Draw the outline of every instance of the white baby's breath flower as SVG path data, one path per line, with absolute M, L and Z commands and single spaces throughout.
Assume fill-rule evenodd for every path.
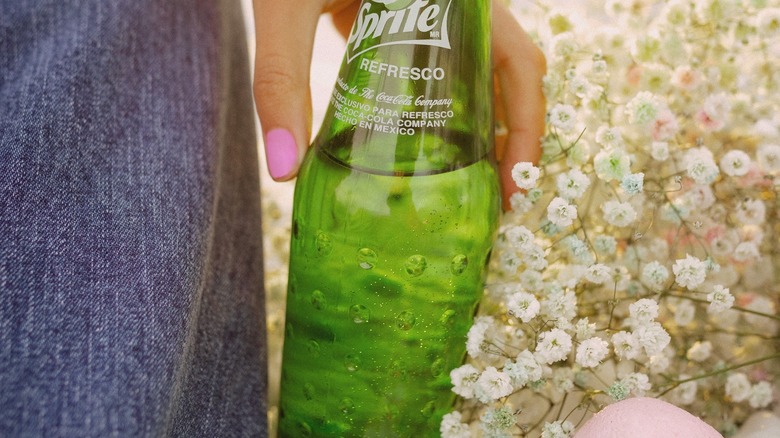
M 569 57 L 579 49 L 579 45 L 575 36 L 572 32 L 564 32 L 553 37 L 550 46 L 553 51 L 553 57 L 557 59 L 565 59 Z
M 539 271 L 547 267 L 548 263 L 545 257 L 545 253 L 543 248 L 538 245 L 534 244 L 524 248 L 521 256 L 522 262 L 530 269 Z
M 551 423 L 545 423 L 542 429 L 541 438 L 568 438 L 572 437 L 575 429 L 573 424 L 568 421 L 556 421 Z
M 550 203 L 547 208 L 547 216 L 548 220 L 557 226 L 562 227 L 567 227 L 572 224 L 577 215 L 577 206 L 570 204 L 564 199 L 560 197 L 555 197 Z
M 712 350 L 712 343 L 709 341 L 697 341 L 687 350 L 686 354 L 686 358 L 692 361 L 697 362 L 702 362 L 709 358 L 711 354 Z
M 642 270 L 641 279 L 646 285 L 656 290 L 662 288 L 665 284 L 669 277 L 669 272 L 667 268 L 658 261 L 652 261 L 644 266 Z
M 654 141 L 651 145 L 651 155 L 654 160 L 659 161 L 664 161 L 669 158 L 670 153 L 669 152 L 669 143 L 665 141 Z
M 708 312 L 711 314 L 716 314 L 725 311 L 733 306 L 735 299 L 733 295 L 731 294 L 729 289 L 721 285 L 715 285 L 712 291 L 707 295 L 707 299 L 710 303 L 708 307 Z
M 608 343 L 602 339 L 597 337 L 593 337 L 584 341 L 583 341 L 578 345 L 575 358 L 576 363 L 584 368 L 590 368 L 598 366 L 608 353 Z
M 674 312 L 674 319 L 676 324 L 681 327 L 684 327 L 691 323 L 695 319 L 696 313 L 696 308 L 692 302 L 685 300 L 681 300 L 676 304 Z
M 441 438 L 471 438 L 471 432 L 468 424 L 462 423 L 462 414 L 458 411 L 453 411 L 443 416 L 440 425 L 440 432 Z
M 704 100 L 702 107 L 694 116 L 702 130 L 709 132 L 720 131 L 725 125 L 731 112 L 731 104 L 726 94 L 722 92 L 710 95 Z
M 503 370 L 511 379 L 513 384 L 516 388 L 520 388 L 531 382 L 537 381 L 541 379 L 543 374 L 543 369 L 534 356 L 530 351 L 526 349 L 518 355 L 514 361 L 508 361 L 505 365 Z
M 635 331 L 640 343 L 648 356 L 659 354 L 670 342 L 671 338 L 667 331 L 658 322 L 638 327 Z
M 595 137 L 596 142 L 608 149 L 613 148 L 619 148 L 623 146 L 623 141 L 621 132 L 619 128 L 602 125 L 597 130 Z
M 527 190 L 535 187 L 540 174 L 540 169 L 529 162 L 518 162 L 513 167 L 511 173 L 513 179 L 518 188 Z
M 450 378 L 453 385 L 452 391 L 464 398 L 471 399 L 475 397 L 476 383 L 480 376 L 480 371 L 471 364 L 466 364 L 454 369 L 450 373 Z
M 577 114 L 575 109 L 571 105 L 563 104 L 558 104 L 551 108 L 548 116 L 548 120 L 551 125 L 563 132 L 569 132 L 575 127 L 577 120 Z
M 503 398 L 512 393 L 513 389 L 510 377 L 505 373 L 497 370 L 495 367 L 489 366 L 482 372 L 476 382 L 475 391 L 475 395 L 482 403 L 486 403 Z
M 596 324 L 590 323 L 587 317 L 578 320 L 575 326 L 575 333 L 578 340 L 588 339 L 592 337 L 596 330 Z
M 511 295 L 507 300 L 507 310 L 509 314 L 527 323 L 537 316 L 541 307 L 539 302 L 534 295 L 526 292 L 518 292 Z
M 642 125 L 654 122 L 660 111 L 664 106 L 659 98 L 659 97 L 648 91 L 641 91 L 626 105 L 626 112 L 628 117 L 629 123 Z
M 760 225 L 764 223 L 766 215 L 766 205 L 759 199 L 746 199 L 738 204 L 735 213 L 737 220 L 746 225 Z
M 489 330 L 494 323 L 494 319 L 490 316 L 481 316 L 476 318 L 467 335 L 467 350 L 469 355 L 473 358 L 477 358 L 480 354 L 484 352 L 486 336 L 487 331 Z
M 747 262 L 755 260 L 760 257 L 760 252 L 757 243 L 752 241 L 745 241 L 738 244 L 734 250 L 733 256 L 735 260 L 742 262 Z
M 505 404 L 499 407 L 492 407 L 487 409 L 480 417 L 481 424 L 486 437 L 492 437 L 499 438 L 510 437 L 507 433 L 508 430 L 515 426 L 517 419 L 513 410 L 510 405 Z
M 679 129 L 679 124 L 675 115 L 672 111 L 667 108 L 661 108 L 659 111 L 655 119 L 652 123 L 651 133 L 654 141 L 666 141 L 671 139 L 675 136 Z
M 574 388 L 574 371 L 570 368 L 561 366 L 553 369 L 552 379 L 550 379 L 550 383 L 552 383 L 552 387 L 563 393 L 566 393 L 570 391 Z
M 541 304 L 542 313 L 553 320 L 557 320 L 562 319 L 568 321 L 576 316 L 576 295 L 573 291 L 560 288 L 556 288 L 548 292 L 546 296 L 542 299 Z
M 620 181 L 630 172 L 630 158 L 626 152 L 620 148 L 614 148 L 616 149 L 602 150 L 594 157 L 594 164 L 596 173 L 599 178 L 606 182 L 614 180 Z
M 516 192 L 511 195 L 509 200 L 512 211 L 518 214 L 524 214 L 531 210 L 533 203 L 530 199 L 525 193 L 520 192 Z
M 696 70 L 689 65 L 683 65 L 675 68 L 671 78 L 671 84 L 676 87 L 687 91 L 691 91 L 699 87 L 703 82 L 701 73 Z
M 637 217 L 637 213 L 631 204 L 627 202 L 621 202 L 614 200 L 606 201 L 602 206 L 602 210 L 604 214 L 604 219 L 611 225 L 619 227 L 624 227 L 633 223 Z
M 720 161 L 720 168 L 726 175 L 733 176 L 744 176 L 748 171 L 750 167 L 751 161 L 750 157 L 743 151 L 739 150 L 731 150 L 724 154 Z
M 758 33 L 763 36 L 768 37 L 780 35 L 780 8 L 774 7 L 770 8 L 765 8 L 759 11 L 756 17 L 756 25 Z
M 624 176 L 621 182 L 621 188 L 624 190 L 626 194 L 632 195 L 641 193 L 643 191 L 644 179 L 644 173 L 640 172 Z
M 700 285 L 706 278 L 706 264 L 696 257 L 687 254 L 685 259 L 680 259 L 676 260 L 672 268 L 673 272 L 675 275 L 675 281 L 679 286 L 692 289 Z
M 631 360 L 637 358 L 641 352 L 641 345 L 638 337 L 632 333 L 624 331 L 619 331 L 613 335 L 611 339 L 614 351 L 618 358 Z
M 652 384 L 650 383 L 649 378 L 646 374 L 642 373 L 632 373 L 621 379 L 626 383 L 630 390 L 635 396 L 640 397 L 645 396 L 648 391 L 652 388 Z
M 630 394 L 630 389 L 627 383 L 621 379 L 621 380 L 615 382 L 606 389 L 606 394 L 616 401 L 620 401 L 626 399 Z
M 690 177 L 699 184 L 708 184 L 715 180 L 719 173 L 719 169 L 714 160 L 713 154 L 707 149 L 703 147 L 689 149 L 685 154 L 684 159 L 687 172 Z
M 594 264 L 588 267 L 585 274 L 585 278 L 590 282 L 596 284 L 602 284 L 608 281 L 611 277 L 612 270 L 608 265 L 600 264 Z
M 615 253 L 617 249 L 617 241 L 614 236 L 606 235 L 597 235 L 594 240 L 594 249 L 599 253 L 605 255 L 611 255 Z
M 750 396 L 751 390 L 751 384 L 747 376 L 740 372 L 729 374 L 726 381 L 725 388 L 726 395 L 736 402 L 740 402 L 745 400 Z
M 780 145 L 776 144 L 763 144 L 757 149 L 756 157 L 759 168 L 765 172 L 771 174 L 775 174 L 780 173 Z
M 568 200 L 573 200 L 582 196 L 590 185 L 590 179 L 581 170 L 574 168 L 565 173 L 559 174 L 556 180 L 558 192 L 560 196 Z
M 550 364 L 566 359 L 572 348 L 572 339 L 570 335 L 561 329 L 554 328 L 549 331 L 540 333 L 535 351 L 535 356 L 538 361 L 543 363 Z
M 510 225 L 504 229 L 502 234 L 506 240 L 506 242 L 518 250 L 522 251 L 528 249 L 535 244 L 533 233 L 526 227 L 522 225 Z
M 655 300 L 647 298 L 643 298 L 631 304 L 629 307 L 630 316 L 633 324 L 638 327 L 652 323 L 659 316 L 659 308 L 658 304 Z
M 698 383 L 695 379 L 684 383 L 675 388 L 671 393 L 672 398 L 676 404 L 683 406 L 691 405 L 696 399 L 696 395 L 698 391 Z M 690 375 L 682 374 L 678 377 L 682 380 L 690 378 Z
M 773 400 L 773 390 L 770 382 L 765 381 L 761 381 L 751 387 L 748 402 L 751 407 L 755 409 L 766 408 Z

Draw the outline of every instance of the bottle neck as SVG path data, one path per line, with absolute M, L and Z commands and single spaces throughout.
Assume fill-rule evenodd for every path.
M 486 157 L 492 149 L 493 126 L 492 111 L 492 77 L 490 47 L 490 1 L 424 0 L 363 0 L 349 39 L 346 52 L 325 119 L 314 146 L 344 165 L 377 173 L 411 175 L 438 173 L 464 167 Z

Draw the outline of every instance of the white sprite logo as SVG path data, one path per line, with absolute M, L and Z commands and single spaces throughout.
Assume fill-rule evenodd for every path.
M 447 21 L 451 0 L 444 9 L 439 4 L 433 4 L 428 0 L 367 0 L 362 4 L 348 42 L 348 53 L 347 62 L 349 63 L 361 54 L 380 46 L 403 44 L 411 44 L 435 46 L 450 49 L 450 45 L 447 30 Z M 399 39 L 370 45 L 357 51 L 365 40 L 378 38 L 384 35 L 400 35 Z M 371 13 L 372 3 L 383 4 L 386 9 Z M 403 34 L 408 34 L 408 38 L 403 38 Z

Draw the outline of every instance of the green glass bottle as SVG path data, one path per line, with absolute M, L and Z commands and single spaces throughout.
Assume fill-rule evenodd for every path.
M 496 229 L 499 210 L 499 186 L 492 155 L 493 135 L 489 0 L 364 0 L 359 10 L 325 120 L 301 167 L 295 191 L 280 404 L 279 437 L 437 437 L 441 418 L 455 403 L 448 372 L 465 360 L 465 338 L 484 285 L 486 265 Z

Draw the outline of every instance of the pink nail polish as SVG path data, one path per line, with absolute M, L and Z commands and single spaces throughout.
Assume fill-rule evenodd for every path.
M 282 178 L 290 174 L 297 164 L 298 154 L 297 146 L 294 138 L 288 130 L 280 128 L 276 128 L 266 133 L 265 140 L 265 146 L 267 163 L 269 172 L 272 178 L 277 179 Z

